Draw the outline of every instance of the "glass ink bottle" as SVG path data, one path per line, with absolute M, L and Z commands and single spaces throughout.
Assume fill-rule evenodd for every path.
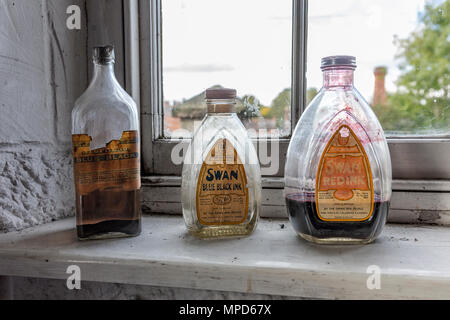
M 188 231 L 196 237 L 207 239 L 247 236 L 253 232 L 258 222 L 261 208 L 261 177 L 260 166 L 256 151 L 248 136 L 245 128 L 234 111 L 236 100 L 236 90 L 228 89 L 209 89 L 206 93 L 207 114 L 194 135 L 185 157 L 182 178 L 182 200 L 183 214 Z
M 136 104 L 117 81 L 114 72 L 115 55 L 113 46 L 94 47 L 94 74 L 93 79 L 88 88 L 76 102 L 72 114 L 74 176 L 76 193 L 77 229 L 79 240 L 101 239 L 134 236 L 140 235 L 141 229 L 141 216 L 140 193 L 141 186 L 140 167 L 140 150 L 138 113 Z
M 303 238 L 311 242 L 322 244 L 366 244 L 375 240 L 380 234 L 386 222 L 390 204 L 392 173 L 390 155 L 383 129 L 371 108 L 354 86 L 354 72 L 356 68 L 356 58 L 349 56 L 333 56 L 322 59 L 322 70 L 324 74 L 324 86 L 306 110 L 296 128 L 288 150 L 285 177 L 285 195 L 290 221 L 296 232 Z

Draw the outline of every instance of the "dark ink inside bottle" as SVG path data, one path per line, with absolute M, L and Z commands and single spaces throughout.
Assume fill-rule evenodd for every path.
M 308 194 L 304 195 L 300 194 L 292 194 L 286 196 L 286 203 L 290 220 L 293 227 L 298 234 L 307 239 L 316 242 L 332 243 L 334 239 L 339 239 L 339 242 L 346 243 L 364 243 L 366 239 L 370 240 L 376 238 L 381 232 L 386 222 L 387 214 L 389 210 L 390 202 L 383 202 L 379 201 L 379 197 L 375 195 L 375 199 L 372 216 L 368 220 L 357 222 L 334 222 L 324 221 L 320 219 L 318 214 L 314 194 Z
M 132 191 L 94 191 L 87 195 L 81 196 L 77 195 L 77 231 L 79 239 L 83 240 L 88 239 L 98 239 L 131 236 L 138 236 L 141 232 L 141 215 L 140 190 Z

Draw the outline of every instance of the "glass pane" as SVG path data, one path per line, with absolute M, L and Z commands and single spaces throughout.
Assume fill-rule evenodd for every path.
M 437 0 L 433 1 L 417 0 L 315 0 L 309 2 L 308 73 L 309 96 L 314 96 L 314 91 L 322 87 L 322 77 L 320 69 L 320 58 L 329 55 L 343 54 L 354 55 L 358 58 L 358 68 L 355 76 L 356 87 L 371 104 L 382 124 L 388 136 L 450 136 L 450 0 Z
M 237 112 L 250 134 L 267 134 L 273 137 L 289 136 L 291 132 L 290 111 L 290 100 L 292 48 L 292 0 L 226 0 L 162 0 L 163 27 L 162 31 L 163 53 L 163 84 L 165 120 L 165 137 L 191 136 L 195 126 L 206 115 L 206 106 L 203 100 L 206 89 L 216 86 L 238 89 Z

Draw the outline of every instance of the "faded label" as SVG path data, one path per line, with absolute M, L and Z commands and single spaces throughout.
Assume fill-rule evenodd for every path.
M 344 125 L 336 132 L 328 144 L 321 158 L 317 176 L 316 189 L 316 205 L 318 214 L 320 219 L 326 221 L 337 221 L 341 222 L 362 221 L 368 220 L 373 215 L 374 196 L 371 169 L 366 153 L 362 145 L 350 127 Z
M 140 189 L 141 185 L 140 172 L 140 147 L 137 131 L 125 131 L 120 140 L 114 140 L 110 142 L 103 148 L 94 150 L 90 150 L 91 137 L 85 134 L 79 135 L 73 135 L 73 149 L 74 171 L 75 185 L 79 195 L 86 195 L 97 190 L 110 190 L 131 191 Z
M 198 181 L 196 196 L 196 202 L 197 214 L 199 221 L 202 225 L 236 225 L 244 223 L 248 216 L 249 202 L 249 198 L 246 173 L 243 165 L 233 145 L 227 139 L 220 139 L 209 152 L 202 166 Z

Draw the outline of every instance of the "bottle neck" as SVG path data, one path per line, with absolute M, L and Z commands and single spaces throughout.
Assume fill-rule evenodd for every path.
M 226 114 L 235 113 L 235 106 L 236 102 L 235 99 L 224 99 L 222 100 L 216 99 L 212 100 L 207 100 L 207 110 L 208 114 L 213 115 L 222 114 Z
M 116 83 L 117 81 L 115 75 L 114 67 L 114 63 L 112 62 L 101 64 L 94 62 L 94 71 L 93 78 L 92 82 L 95 84 L 99 83 L 104 85 L 108 83 Z
M 336 68 L 324 70 L 324 85 L 325 89 L 337 87 L 349 88 L 354 86 L 354 70 L 350 69 L 339 69 Z

